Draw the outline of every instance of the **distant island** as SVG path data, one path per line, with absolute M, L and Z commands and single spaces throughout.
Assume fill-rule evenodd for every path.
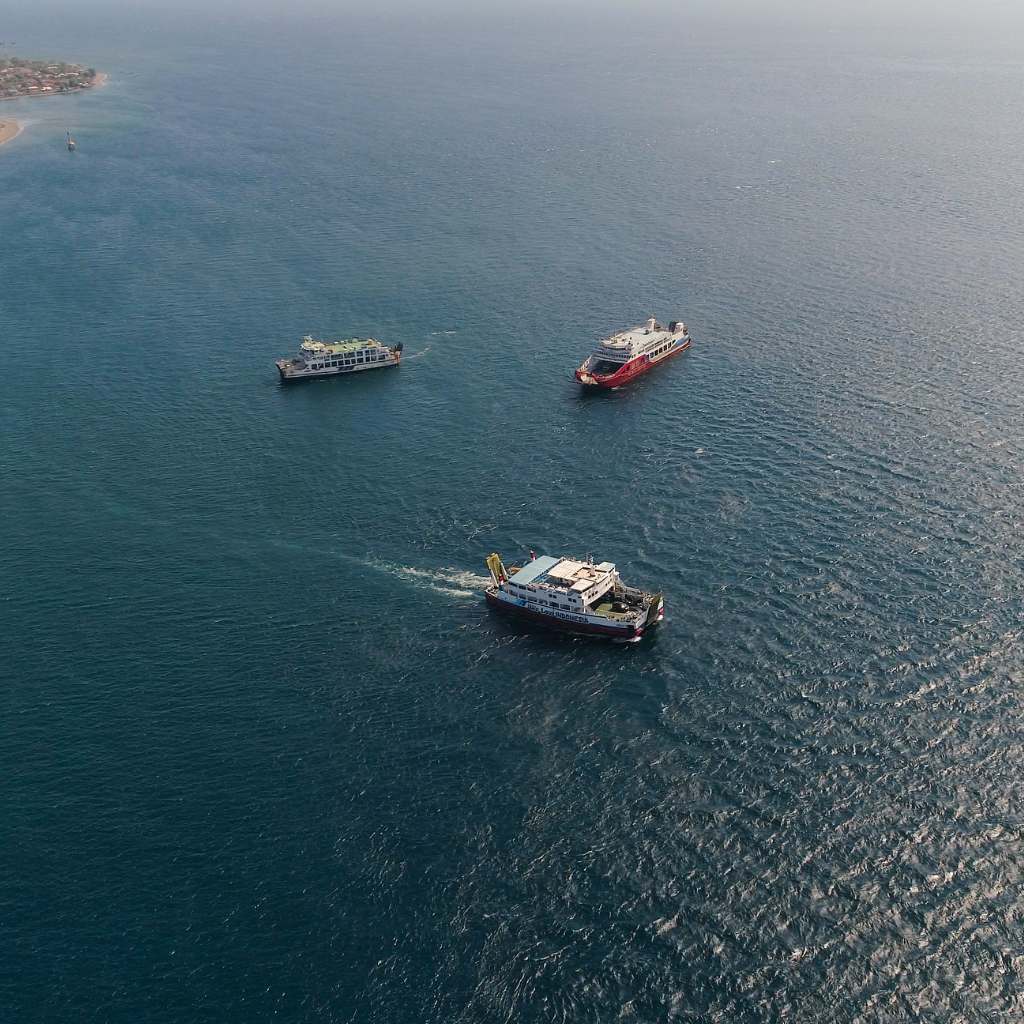
M 44 96 L 64 94 L 91 88 L 102 83 L 105 77 L 95 69 L 69 63 L 0 56 L 0 99 L 11 99 L 32 96 Z

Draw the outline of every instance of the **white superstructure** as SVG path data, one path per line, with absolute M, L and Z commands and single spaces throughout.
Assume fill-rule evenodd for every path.
M 657 356 L 666 352 L 679 340 L 688 334 L 685 323 L 672 321 L 667 329 L 652 316 L 643 325 L 622 331 L 602 340 L 593 353 L 594 357 L 622 364 L 641 355 Z

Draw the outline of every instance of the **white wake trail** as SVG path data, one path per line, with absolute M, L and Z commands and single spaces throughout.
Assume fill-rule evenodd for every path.
M 416 586 L 420 586 L 462 600 L 480 597 L 484 588 L 490 583 L 491 578 L 456 568 L 446 567 L 434 569 L 426 569 L 410 566 L 400 566 L 384 563 L 367 563 L 370 567 L 389 574 Z

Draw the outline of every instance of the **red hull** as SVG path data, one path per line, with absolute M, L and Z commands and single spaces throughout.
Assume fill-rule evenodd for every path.
M 633 639 L 643 635 L 646 627 L 617 627 L 611 626 L 605 627 L 589 623 L 581 623 L 564 620 L 545 615 L 530 609 L 500 600 L 489 593 L 485 593 L 486 599 L 491 606 L 505 612 L 540 623 L 550 628 L 569 633 L 611 637 L 621 639 Z M 664 614 L 663 610 L 656 621 L 660 621 Z
M 575 378 L 586 387 L 594 387 L 607 389 L 619 387 L 629 382 L 689 348 L 692 339 L 687 338 L 684 342 L 675 347 L 660 358 L 652 362 L 648 356 L 641 356 L 627 363 L 616 373 L 604 376 L 588 374 L 582 366 L 575 371 Z

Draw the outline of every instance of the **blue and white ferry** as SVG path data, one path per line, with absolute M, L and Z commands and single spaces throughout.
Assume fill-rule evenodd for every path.
M 498 553 L 491 554 L 486 560 L 492 582 L 485 592 L 486 599 L 492 607 L 522 616 L 551 627 L 578 634 L 605 636 L 622 640 L 636 640 L 665 617 L 665 607 L 662 595 L 626 586 L 622 582 L 614 564 L 609 562 L 595 563 L 545 555 L 536 557 L 532 554 L 528 564 L 506 570 Z

